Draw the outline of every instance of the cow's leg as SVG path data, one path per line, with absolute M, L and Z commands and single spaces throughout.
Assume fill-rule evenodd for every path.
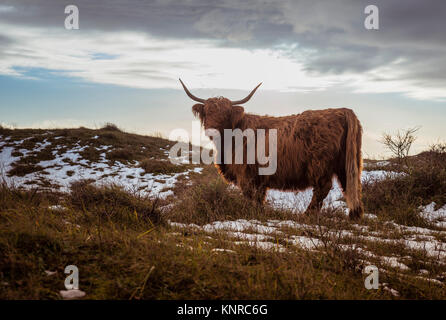
M 343 192 L 345 193 L 346 191 L 346 177 L 345 170 L 340 170 L 338 174 L 337 175 L 337 179 L 340 184 L 341 187 Z
M 264 202 L 266 194 L 267 188 L 263 186 L 256 186 L 250 183 L 243 183 L 245 184 L 240 184 L 240 187 L 244 196 L 249 199 L 258 203 L 261 204 Z
M 257 203 L 262 204 L 265 202 L 267 188 L 262 186 L 255 189 L 254 199 Z
M 318 185 L 314 186 L 313 191 L 313 195 L 312 200 L 305 213 L 309 213 L 314 211 L 318 211 L 322 208 L 323 200 L 326 198 L 332 187 L 332 180 L 330 179 L 325 179 L 322 181 L 320 181 Z

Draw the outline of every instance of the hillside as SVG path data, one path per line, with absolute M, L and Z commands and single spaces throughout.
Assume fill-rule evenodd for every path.
M 78 265 L 80 272 L 80 289 L 86 292 L 86 298 L 134 299 L 251 299 L 255 298 L 282 299 L 351 299 L 446 298 L 446 171 L 443 152 L 424 153 L 412 160 L 414 167 L 409 169 L 396 166 L 393 161 L 365 161 L 362 177 L 366 215 L 359 223 L 347 220 L 345 203 L 337 182 L 325 201 L 321 215 L 307 216 L 302 214 L 311 199 L 312 190 L 295 193 L 269 190 L 265 207 L 259 207 L 243 198 L 238 189 L 223 182 L 213 166 L 185 164 L 175 165 L 168 160 L 168 151 L 174 142 L 160 138 L 124 133 L 111 124 L 101 129 L 0 130 L 0 165 L 3 181 L 0 192 L 0 299 L 60 299 L 66 264 Z M 377 290 L 365 290 L 363 268 L 372 264 L 379 268 L 381 287 Z

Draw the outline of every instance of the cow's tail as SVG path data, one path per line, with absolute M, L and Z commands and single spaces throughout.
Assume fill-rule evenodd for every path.
M 364 211 L 361 199 L 361 182 L 362 160 L 361 152 L 362 136 L 362 129 L 358 119 L 352 110 L 347 110 L 345 114 L 347 126 L 345 167 L 346 177 L 346 186 L 345 195 L 350 212 L 349 215 L 353 219 L 362 217 Z

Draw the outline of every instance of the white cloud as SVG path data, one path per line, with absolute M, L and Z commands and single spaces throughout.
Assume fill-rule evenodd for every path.
M 0 5 L 0 14 L 3 13 L 5 13 L 15 11 L 15 8 L 12 6 L 4 5 Z
M 44 29 L 17 27 L 2 25 L 1 30 L 16 40 L 1 52 L 3 56 L 0 62 L 0 74 L 17 75 L 21 72 L 16 68 L 41 68 L 62 71 L 67 75 L 81 78 L 87 81 L 140 88 L 179 88 L 178 77 L 183 77 L 191 87 L 235 89 L 250 89 L 260 81 L 264 81 L 264 89 L 289 91 L 322 89 L 336 82 L 334 77 L 312 77 L 304 73 L 302 64 L 285 56 L 280 50 L 259 49 L 251 51 L 246 49 L 218 47 L 218 41 L 201 41 L 159 40 L 138 32 L 87 33 L 70 30 L 48 32 Z M 95 59 L 97 53 L 113 57 L 109 59 Z
M 16 128 L 23 128 L 44 129 L 52 129 L 75 128 L 83 127 L 90 128 L 98 128 L 98 125 L 93 122 L 95 121 L 88 121 L 75 119 L 61 118 L 63 119 L 58 119 L 44 120 L 36 122 L 31 123 L 31 125 L 23 126 L 19 126 Z
M 4 35 L 13 40 L 0 50 L 0 74 L 14 76 L 26 75 L 27 68 L 40 68 L 59 71 L 68 76 L 77 77 L 89 82 L 109 84 L 138 88 L 180 88 L 177 79 L 181 76 L 191 88 L 207 88 L 251 90 L 258 82 L 263 82 L 262 89 L 280 91 L 310 91 L 323 90 L 334 85 L 347 86 L 358 92 L 401 92 L 415 98 L 426 99 L 440 99 L 446 97 L 443 88 L 417 86 L 412 80 L 404 80 L 404 71 L 399 61 L 362 73 L 345 73 L 340 75 L 317 74 L 306 71 L 305 63 L 312 53 L 295 45 L 253 50 L 220 46 L 217 40 L 164 40 L 151 37 L 141 32 L 89 32 L 82 30 L 48 29 L 0 24 L 0 36 Z M 98 55 L 106 58 L 97 59 Z

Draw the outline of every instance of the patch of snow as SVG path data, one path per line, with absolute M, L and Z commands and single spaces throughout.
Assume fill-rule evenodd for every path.
M 363 236 L 359 235 L 358 239 L 374 242 L 381 242 L 385 243 L 398 245 L 399 244 L 403 244 L 406 248 L 414 250 L 424 251 L 428 256 L 438 258 L 446 258 L 446 244 L 437 240 L 433 237 L 426 241 L 419 241 L 408 239 L 390 239 L 380 238 L 372 236 Z
M 237 245 L 246 245 L 258 248 L 264 250 L 276 250 L 279 252 L 285 252 L 286 250 L 282 245 L 270 242 L 247 241 L 237 241 L 233 243 Z
M 429 271 L 425 269 L 420 269 L 419 272 L 419 274 L 424 275 L 428 275 L 429 273 Z
M 77 299 L 84 297 L 86 294 L 86 293 L 80 290 L 76 289 L 71 289 L 73 290 L 61 290 L 60 293 L 61 297 L 66 300 Z
M 281 191 L 272 189 L 267 191 L 267 201 L 269 202 L 275 207 L 279 209 L 286 209 L 298 213 L 304 212 L 307 208 L 311 201 L 313 194 L 312 188 L 310 188 L 305 190 L 297 192 L 287 191 Z M 323 208 L 343 209 L 347 213 L 346 204 L 342 199 L 343 195 L 342 190 L 336 178 L 333 178 L 333 186 L 323 203 Z M 382 170 L 376 170 L 374 171 L 363 171 L 361 179 L 363 181 L 378 181 L 388 177 L 394 178 L 402 174 L 395 172 L 390 172 Z
M 410 269 L 408 266 L 400 262 L 399 262 L 397 257 L 389 257 L 383 256 L 382 258 L 381 256 L 381 261 L 385 264 L 391 267 L 400 269 L 401 270 L 405 271 Z
M 207 232 L 214 232 L 220 230 L 233 231 L 238 232 L 242 232 L 246 230 L 253 230 L 258 233 L 265 234 L 269 234 L 277 232 L 277 228 L 260 224 L 260 222 L 256 220 L 250 220 L 250 221 L 243 219 L 239 219 L 235 221 L 216 221 L 209 224 L 203 225 L 202 229 Z
M 384 283 L 383 285 L 383 289 L 388 292 L 393 296 L 398 297 L 400 296 L 400 293 L 396 290 L 387 286 L 388 285 Z
M 236 251 L 228 249 L 216 248 L 215 248 L 210 251 L 212 252 L 221 252 L 230 253 L 234 253 L 235 255 Z
M 48 207 L 50 210 L 59 211 L 63 211 L 67 209 L 67 208 L 61 205 L 52 205 Z
M 42 142 L 40 142 L 36 143 L 35 148 L 34 147 L 33 151 L 38 152 L 39 152 L 46 148 L 46 147 L 51 145 L 51 142 L 47 141 L 47 139 L 46 139 Z
M 407 226 L 398 224 L 392 221 L 388 222 L 386 222 L 386 224 L 392 226 L 396 229 L 403 233 L 411 233 L 419 235 L 432 235 L 439 234 L 446 235 L 446 232 L 444 231 L 431 230 L 431 229 L 419 227 Z
M 231 237 L 243 240 L 254 241 L 258 242 L 263 241 L 265 241 L 273 239 L 272 237 L 261 234 L 252 234 L 241 232 L 237 232 L 229 231 L 225 233 L 225 234 Z
M 157 197 L 161 199 L 165 199 L 170 196 L 173 196 L 174 194 L 175 193 L 171 190 L 167 190 L 169 191 L 159 192 L 157 195 Z
M 433 202 L 428 205 L 423 207 L 420 207 L 421 211 L 420 214 L 423 218 L 439 227 L 443 228 L 446 227 L 446 205 L 436 210 L 435 211 L 436 204 L 437 203 Z
M 364 162 L 363 165 L 364 168 L 373 167 L 381 166 L 382 167 L 387 166 L 391 164 L 392 163 L 386 160 L 385 160 L 383 161 L 379 161 L 375 163 L 371 162 Z
M 411 269 L 406 265 L 405 264 L 400 262 L 397 257 L 389 256 L 378 256 L 372 252 L 359 247 L 354 248 L 359 251 L 357 252 L 368 258 L 373 258 L 379 260 L 381 263 L 393 268 L 399 269 L 402 271 L 406 271 Z
M 20 159 L 20 157 L 13 157 L 11 153 L 15 150 L 14 147 L 5 147 L 1 150 L 0 157 L 0 168 L 2 176 L 5 177 L 8 171 L 12 170 L 12 164 L 16 161 Z
M 416 276 L 415 278 L 419 279 L 433 283 L 440 285 L 444 285 L 444 283 L 436 279 L 422 277 L 420 276 Z
M 314 250 L 323 245 L 322 241 L 316 238 L 312 238 L 303 236 L 297 236 L 293 235 L 292 237 L 291 235 L 291 243 L 302 248 L 310 250 Z
M 364 213 L 364 217 L 374 220 L 378 218 L 376 215 L 372 214 Z

